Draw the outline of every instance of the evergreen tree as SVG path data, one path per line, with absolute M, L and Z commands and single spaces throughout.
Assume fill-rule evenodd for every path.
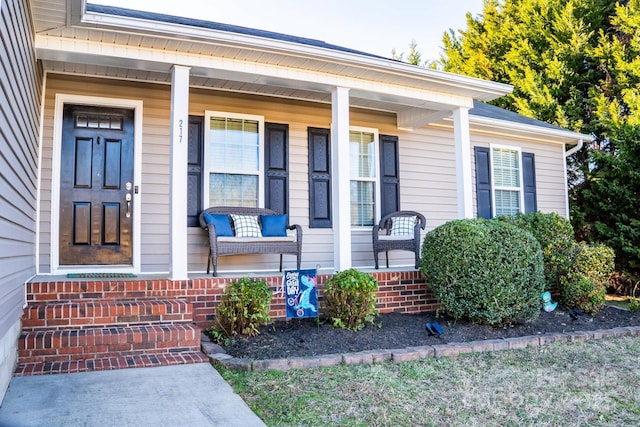
M 417 48 L 417 43 L 413 39 L 409 45 L 410 51 L 407 58 L 407 62 L 413 65 L 419 65 L 417 66 L 423 65 L 421 62 L 422 55 Z M 392 56 L 392 59 L 400 61 L 404 61 L 404 52 L 398 54 L 394 47 L 391 52 Z
M 572 205 L 572 221 L 579 237 L 608 244 L 615 249 L 620 268 L 638 274 L 640 268 L 640 0 L 485 0 L 483 13 L 475 18 L 467 13 L 467 28 L 457 32 L 451 31 L 443 36 L 444 51 L 440 61 L 444 70 L 514 85 L 513 93 L 494 102 L 498 106 L 579 132 L 595 135 L 595 142 L 578 153 L 570 161 L 570 182 Z

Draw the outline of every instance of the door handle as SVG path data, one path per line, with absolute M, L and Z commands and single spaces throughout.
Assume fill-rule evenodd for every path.
M 125 214 L 126 218 L 130 218 L 131 214 L 131 202 L 132 198 L 131 193 L 127 193 L 125 197 L 126 205 L 126 212 Z

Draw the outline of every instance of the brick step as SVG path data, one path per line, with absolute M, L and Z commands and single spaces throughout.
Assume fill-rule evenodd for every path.
M 41 362 L 19 363 L 14 373 L 15 376 L 23 376 L 53 374 L 72 373 L 105 370 L 162 366 L 198 363 L 204 363 L 208 362 L 207 357 L 200 351 L 189 351 L 185 352 L 135 355 L 104 357 L 78 360 L 47 362 Z
M 163 299 L 144 299 L 130 300 L 124 299 L 112 300 L 96 299 L 88 300 L 50 301 L 32 302 L 25 308 L 23 318 L 23 331 L 31 331 L 37 329 L 58 329 L 71 327 L 80 328 L 103 326 L 127 326 L 144 323 L 148 324 L 190 322 L 193 320 L 193 309 L 192 304 L 184 300 L 178 299 L 167 300 Z
M 43 282 L 43 281 L 27 283 L 27 297 L 29 302 L 63 300 L 116 299 L 163 298 L 167 299 L 184 297 L 190 294 L 202 294 L 204 289 L 212 288 L 211 282 L 207 280 L 186 280 L 174 281 L 166 279 L 143 280 L 76 280 L 69 279 L 64 281 Z
M 43 362 L 65 362 L 89 359 L 143 355 L 168 354 L 186 352 L 198 352 L 200 347 L 200 329 L 190 324 L 164 324 L 160 325 L 128 326 L 124 327 L 119 326 L 100 328 L 45 330 L 23 331 L 19 339 L 18 348 L 18 363 L 23 364 Z

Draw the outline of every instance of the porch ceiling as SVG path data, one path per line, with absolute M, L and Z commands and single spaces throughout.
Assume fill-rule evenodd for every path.
M 329 89 L 322 90 L 315 87 L 304 87 L 300 84 L 294 85 L 290 82 L 270 80 L 270 84 L 261 83 L 254 78 L 243 79 L 236 73 L 232 79 L 214 78 L 201 75 L 196 75 L 193 69 L 189 80 L 192 87 L 289 99 L 330 104 L 331 96 Z M 169 72 L 142 69 L 138 68 L 126 68 L 82 63 L 42 60 L 44 71 L 93 77 L 109 78 L 163 84 L 171 84 L 171 76 Z M 397 97 L 382 99 L 382 96 L 374 97 L 371 93 L 352 91 L 350 98 L 350 106 L 357 108 L 361 108 L 400 114 L 411 109 L 416 108 L 425 113 L 433 114 L 440 111 L 440 107 L 434 104 L 431 108 L 426 108 L 427 103 L 423 101 L 410 99 L 402 99 Z

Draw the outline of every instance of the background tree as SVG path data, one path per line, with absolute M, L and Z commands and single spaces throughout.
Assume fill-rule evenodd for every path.
M 483 13 L 477 16 L 467 15 L 467 28 L 457 32 L 451 31 L 443 36 L 444 50 L 439 63 L 444 70 L 481 78 L 512 84 L 514 92 L 493 102 L 498 106 L 579 132 L 594 135 L 595 141 L 570 159 L 571 216 L 578 237 L 585 240 L 602 242 L 614 248 L 619 268 L 638 275 L 640 269 L 640 0 L 485 0 Z
M 407 62 L 411 64 L 420 66 L 425 64 L 422 63 L 422 56 L 417 47 L 417 43 L 413 39 L 409 45 L 410 50 L 407 58 Z M 404 52 L 398 54 L 394 47 L 392 50 L 392 59 L 400 61 L 404 61 Z

